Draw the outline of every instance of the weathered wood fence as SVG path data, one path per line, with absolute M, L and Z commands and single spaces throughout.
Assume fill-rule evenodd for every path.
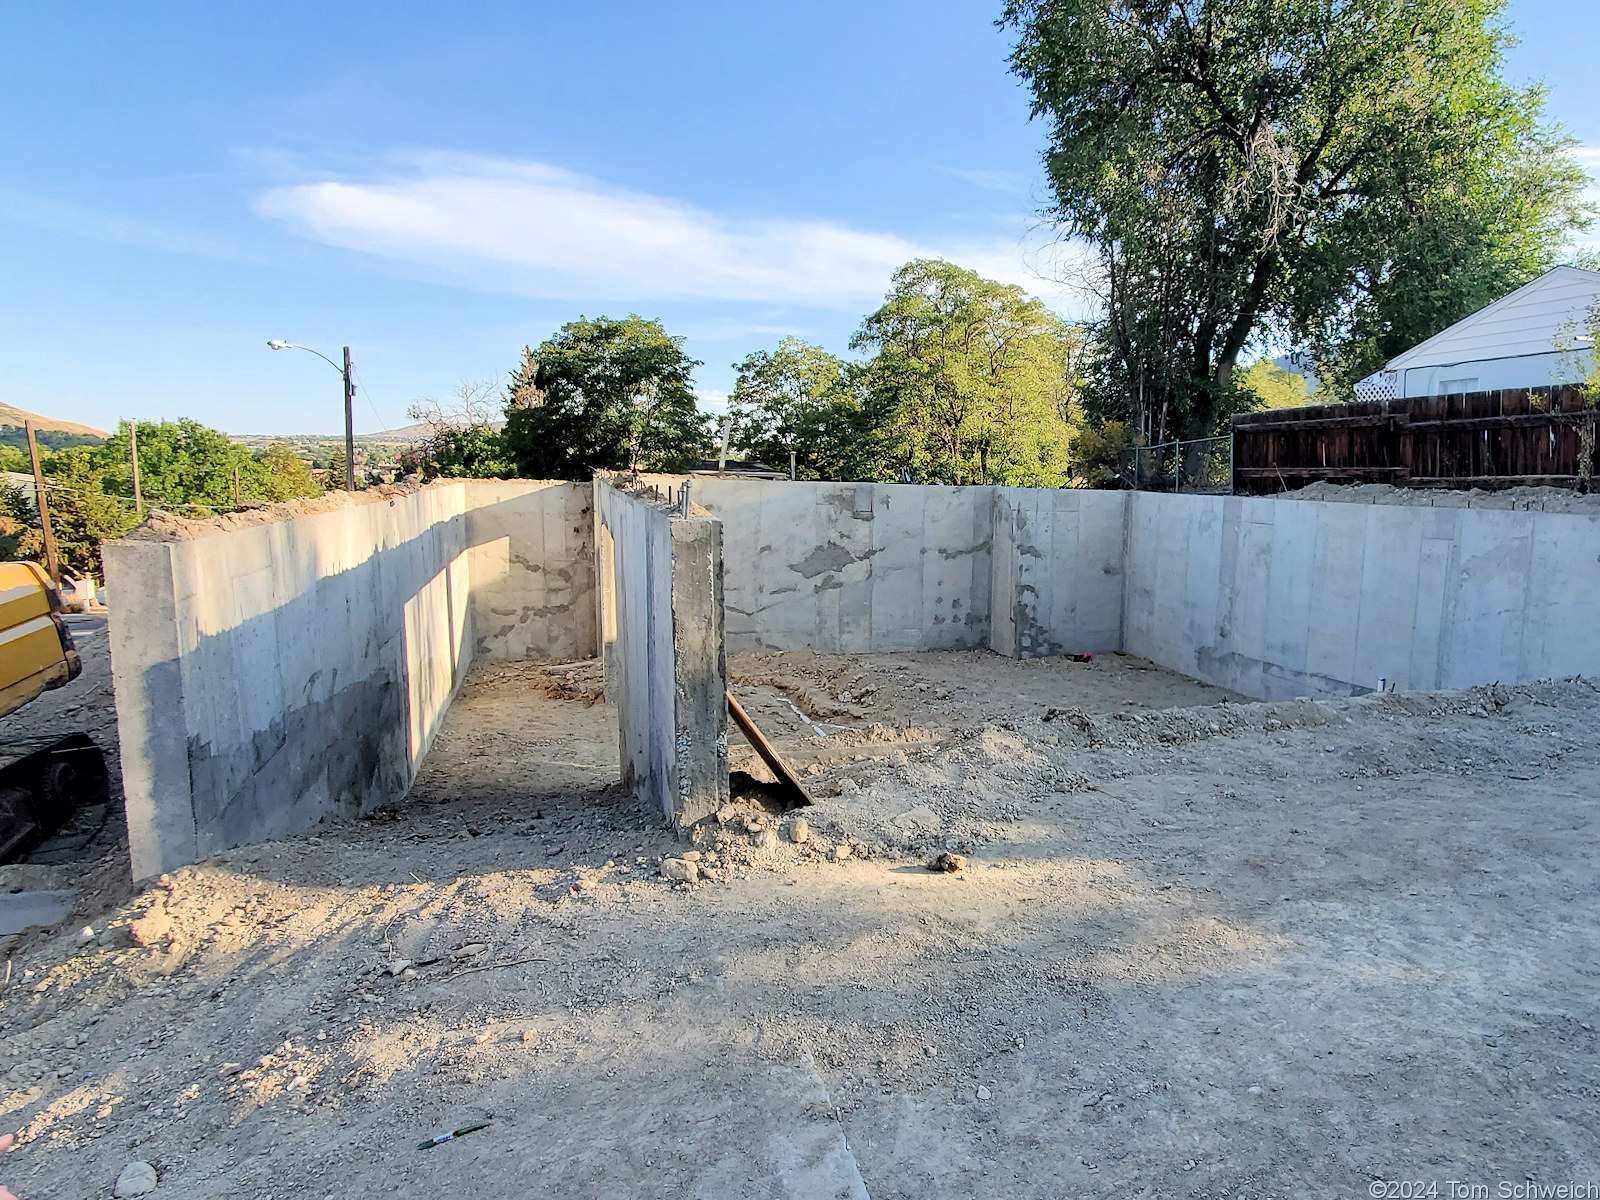
M 1578 486 L 1600 472 L 1595 449 L 1596 410 L 1586 405 L 1581 388 L 1560 386 L 1317 406 L 1240 414 L 1233 418 L 1235 493 L 1259 494 L 1294 489 L 1316 481 L 1389 483 L 1406 487 L 1499 488 L 1521 485 Z

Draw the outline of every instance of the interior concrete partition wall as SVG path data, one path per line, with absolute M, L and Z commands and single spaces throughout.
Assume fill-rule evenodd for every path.
M 140 880 L 234 845 L 303 831 L 330 813 L 355 814 L 405 795 L 471 657 L 587 657 L 594 645 L 592 528 L 587 484 L 463 481 L 442 483 L 240 528 L 200 524 L 191 540 L 109 542 L 104 545 L 112 657 L 133 875 Z
M 725 652 L 723 524 L 715 518 L 680 516 L 660 502 L 627 493 L 598 478 L 593 487 L 601 556 L 598 622 L 605 640 L 606 698 L 617 707 L 623 783 L 683 829 L 715 813 L 729 798 L 727 682 Z
M 1355 694 L 1376 688 L 1381 677 L 1403 690 L 1434 690 L 1600 672 L 1600 521 L 1584 516 L 1482 509 L 1340 504 L 1265 498 L 1184 496 L 1137 493 L 1130 496 L 1123 648 L 1181 672 L 1262 699 Z
M 691 480 L 691 496 L 724 523 L 724 572 L 729 650 L 808 650 L 827 653 L 867 653 L 988 648 L 1015 658 L 1113 650 L 1120 648 L 1125 493 L 1068 490 L 743 480 L 697 477 Z
M 983 648 L 989 644 L 993 488 L 850 483 L 743 480 L 696 477 L 691 482 L 691 498 L 723 522 L 727 637 L 730 651 L 811 649 L 819 652 L 862 653 Z

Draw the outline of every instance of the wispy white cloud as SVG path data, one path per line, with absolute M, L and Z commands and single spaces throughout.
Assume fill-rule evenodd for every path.
M 548 164 L 441 153 L 413 155 L 383 179 L 324 179 L 273 188 L 258 198 L 258 211 L 315 240 L 423 267 L 472 286 L 552 299 L 728 301 L 810 306 L 856 311 L 881 299 L 893 271 L 911 258 L 939 255 L 1051 298 L 1050 248 L 1039 238 L 996 237 L 986 242 L 924 244 L 894 233 L 855 229 L 832 221 L 727 217 L 678 200 L 619 187 Z
M 1024 194 L 1028 191 L 1028 182 L 1025 176 L 1018 173 L 1004 170 L 943 167 L 934 167 L 937 173 L 964 181 L 981 189 L 1005 193 Z
M 47 197 L 5 187 L 0 190 L 0 216 L 40 228 L 84 238 L 166 252 L 228 260 L 242 260 L 248 257 L 240 248 L 223 238 L 186 228 L 169 228 L 137 219 L 99 210 L 56 196 Z

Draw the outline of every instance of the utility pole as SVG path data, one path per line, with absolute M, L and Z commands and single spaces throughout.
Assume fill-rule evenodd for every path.
M 136 421 L 130 421 L 129 428 L 130 452 L 133 492 L 136 509 L 136 515 L 142 516 L 142 497 L 140 471 L 137 442 L 137 428 Z
M 26 419 L 25 426 L 36 490 L 36 503 L 40 516 L 49 575 L 58 593 L 61 583 L 60 567 L 51 522 L 47 497 L 33 422 Z
M 724 414 L 721 430 L 721 442 L 718 471 L 719 477 L 725 474 L 728 456 L 728 449 L 731 432 L 732 412 Z
M 790 459 L 790 478 L 792 482 L 796 479 L 796 451 L 791 449 L 789 453 Z
M 353 435 L 353 403 L 354 385 L 352 379 L 352 372 L 350 348 L 346 345 L 343 349 L 343 368 L 345 415 L 345 458 L 346 490 L 354 492 L 355 488 L 355 479 Z

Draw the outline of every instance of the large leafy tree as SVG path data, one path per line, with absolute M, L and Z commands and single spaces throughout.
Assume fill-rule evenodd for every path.
M 1072 410 L 1081 337 L 1050 310 L 1016 286 L 998 283 L 943 260 L 914 260 L 897 271 L 884 305 L 867 317 L 852 341 L 852 347 L 876 351 L 864 370 L 867 415 L 874 427 L 880 470 L 946 482 L 1058 486 L 1068 477 Z
M 849 479 L 870 476 L 867 421 L 860 402 L 858 383 L 860 371 L 822 348 L 788 336 L 774 350 L 753 352 L 735 367 L 739 374 L 730 401 L 730 445 L 774 468 L 785 469 L 793 452 L 797 477 L 808 479 Z
M 240 500 L 280 500 L 321 494 L 305 460 L 288 445 L 277 443 L 256 452 L 195 421 L 189 420 L 138 423 L 140 493 L 146 508 L 165 508 L 189 515 L 202 515 L 234 508 L 235 482 Z M 100 572 L 100 541 L 125 535 L 138 521 L 133 494 L 129 422 L 122 422 L 114 435 L 97 445 L 79 445 L 45 454 L 42 462 L 58 551 L 65 568 L 73 573 Z M 14 526 L 0 551 L 34 559 L 43 553 L 37 508 L 23 489 L 7 489 L 0 497 L 0 526 Z
M 1411 337 L 1476 302 L 1477 286 L 1424 312 L 1409 309 L 1419 284 L 1426 293 L 1451 289 L 1456 271 L 1483 280 L 1484 291 L 1515 283 L 1557 246 L 1575 219 L 1582 176 L 1540 120 L 1542 93 L 1508 86 L 1499 73 L 1506 41 L 1500 0 L 1008 0 L 1003 17 L 1018 33 L 1012 68 L 1032 86 L 1035 113 L 1050 124 L 1046 161 L 1060 223 L 1096 247 L 1104 308 L 1099 363 L 1102 406 L 1129 412 L 1150 435 L 1208 435 L 1236 402 L 1233 369 L 1252 338 L 1271 327 L 1324 338 L 1324 353 L 1347 340 Z M 1499 222 L 1493 220 L 1496 194 L 1518 199 Z M 1504 234 L 1516 244 L 1508 254 L 1484 245 Z
M 683 353 L 682 338 L 669 335 L 659 321 L 631 315 L 623 320 L 604 317 L 571 321 L 536 349 L 528 348 L 507 389 L 504 445 L 522 477 L 584 479 L 598 470 L 640 469 L 674 471 L 690 468 L 709 452 L 711 441 L 704 418 L 697 410 L 690 380 L 697 362 Z
M 1589 217 L 1579 201 L 1586 180 L 1571 160 L 1566 140 L 1547 130 L 1510 124 L 1501 131 L 1506 143 L 1494 154 L 1464 166 L 1417 211 L 1388 256 L 1357 263 L 1349 293 L 1325 298 L 1312 287 L 1291 319 L 1302 329 L 1316 360 L 1324 398 L 1347 398 L 1353 384 L 1394 357 L 1542 274 L 1565 256 L 1571 232 L 1587 226 Z

